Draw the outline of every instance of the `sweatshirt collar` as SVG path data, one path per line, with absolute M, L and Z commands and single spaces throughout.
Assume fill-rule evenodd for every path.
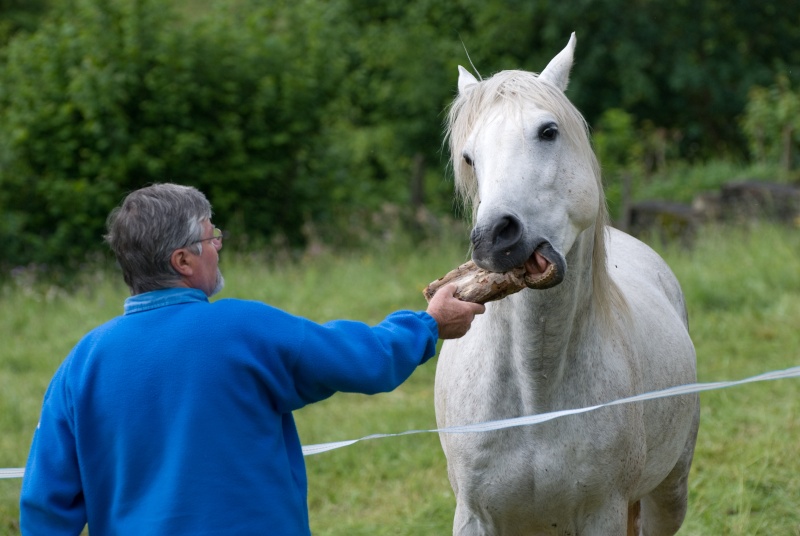
M 191 288 L 184 288 L 170 288 L 147 292 L 132 296 L 126 299 L 124 305 L 124 314 L 131 314 L 159 308 L 172 305 L 196 302 L 208 302 L 208 298 L 202 290 Z

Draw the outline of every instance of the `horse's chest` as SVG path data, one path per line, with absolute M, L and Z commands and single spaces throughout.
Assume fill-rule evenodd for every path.
M 530 427 L 522 427 L 484 434 L 457 437 L 450 452 L 461 459 L 456 470 L 460 497 L 477 503 L 475 507 L 493 512 L 491 517 L 510 518 L 520 516 L 554 523 L 565 518 L 565 514 L 592 508 L 617 492 L 624 493 L 638 478 L 642 471 L 643 455 L 641 447 L 628 432 L 618 429 L 619 416 L 612 411 L 601 414 L 605 409 L 592 415 L 576 415 Z

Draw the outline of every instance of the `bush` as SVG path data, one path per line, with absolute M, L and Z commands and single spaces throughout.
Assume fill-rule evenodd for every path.
M 625 187 L 623 183 L 627 180 L 629 189 L 634 175 L 638 177 L 642 175 L 644 170 L 643 159 L 643 146 L 634 123 L 635 118 L 623 110 L 613 108 L 604 112 L 598 122 L 597 129 L 593 135 L 593 142 L 596 153 L 601 166 L 604 180 L 606 197 L 611 217 L 619 217 L 625 201 Z
M 317 2 L 274 3 L 245 17 L 222 7 L 191 23 L 179 20 L 164 3 L 154 0 L 77 0 L 62 7 L 33 35 L 16 37 L 9 44 L 0 75 L 0 236 L 5 245 L 5 265 L 47 263 L 73 266 L 82 261 L 87 252 L 100 249 L 106 214 L 131 190 L 153 182 L 169 181 L 193 185 L 204 191 L 214 204 L 217 222 L 235 231 L 266 235 L 278 228 L 295 240 L 300 237 L 300 221 L 320 203 L 321 192 L 312 182 L 299 180 L 308 167 L 326 103 L 342 72 L 336 60 L 329 14 Z
M 794 90 L 788 77 L 784 74 L 776 76 L 776 82 L 770 87 L 755 86 L 750 90 L 744 115 L 741 120 L 742 129 L 747 138 L 751 154 L 758 162 L 780 163 L 782 169 L 787 172 L 795 167 L 795 150 L 800 144 L 800 90 Z
M 5 44 L 16 32 L 23 31 L 30 31 L 35 28 L 44 12 L 49 8 L 50 0 L 0 0 L 0 44 Z

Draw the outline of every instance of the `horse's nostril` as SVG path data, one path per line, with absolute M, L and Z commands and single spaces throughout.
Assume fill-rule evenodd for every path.
M 473 249 L 473 259 L 479 267 L 496 272 L 503 272 L 523 264 L 530 255 L 530 251 L 524 246 L 524 228 L 522 223 L 516 216 L 506 215 L 501 217 L 492 219 L 489 223 L 475 227 L 471 234 Z
M 520 239 L 522 227 L 518 219 L 513 216 L 507 216 L 500 219 L 492 228 L 492 242 L 495 247 L 507 247 L 515 245 Z
M 517 232 L 518 226 L 512 221 L 507 221 L 500 227 L 497 234 L 497 239 L 505 241 L 513 238 L 518 234 Z

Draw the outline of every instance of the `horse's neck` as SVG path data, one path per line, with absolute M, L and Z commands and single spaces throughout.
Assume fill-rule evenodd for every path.
M 593 307 L 592 267 L 593 233 L 591 229 L 582 233 L 567 256 L 567 274 L 564 281 L 556 287 L 543 291 L 523 291 L 509 298 L 517 298 L 497 305 L 513 307 L 513 311 L 497 311 L 498 315 L 511 314 L 513 325 L 510 330 L 510 343 L 513 347 L 510 353 L 515 362 L 515 369 L 525 376 L 524 382 L 528 385 L 541 386 L 534 391 L 537 406 L 547 403 L 548 392 L 559 387 L 569 363 L 570 358 L 576 354 L 575 344 L 584 338 L 579 335 L 585 330 L 590 329 Z

